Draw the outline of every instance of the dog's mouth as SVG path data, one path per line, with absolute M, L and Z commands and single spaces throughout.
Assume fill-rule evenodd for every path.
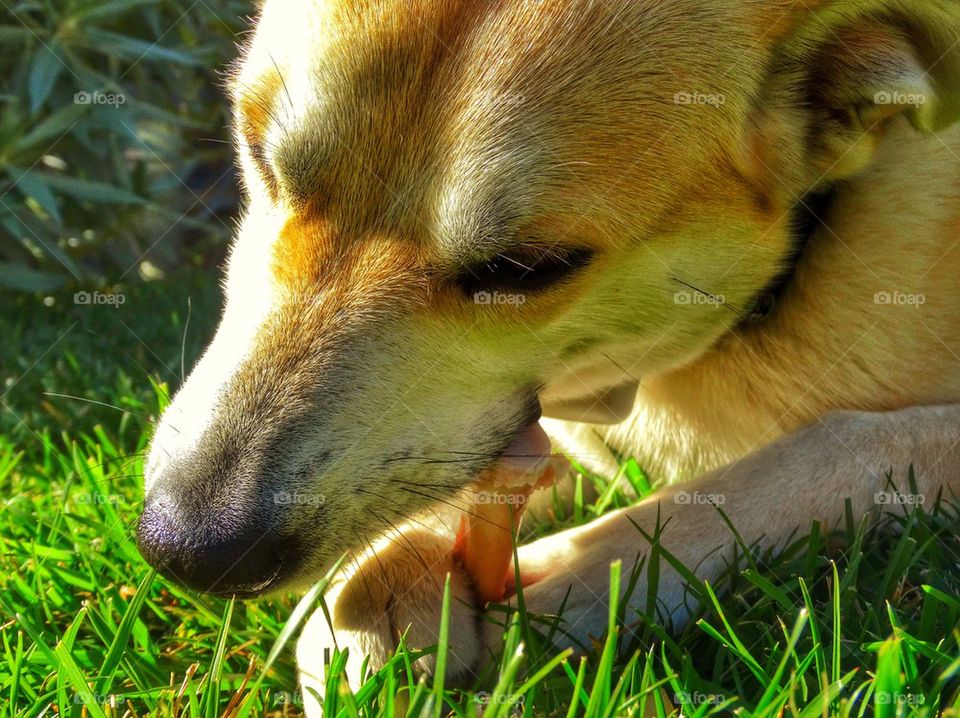
M 500 453 L 489 471 L 495 471 L 499 474 L 514 475 L 519 479 L 536 473 L 542 473 L 551 457 L 552 443 L 540 424 L 542 413 L 538 400 L 530 411 L 511 441 Z
M 538 402 L 535 410 L 529 413 L 509 443 L 500 453 L 494 463 L 479 474 L 476 484 L 476 504 L 461 516 L 453 548 L 453 560 L 463 568 L 472 579 L 476 597 L 480 602 L 499 601 L 513 594 L 515 572 L 511 568 L 514 557 L 514 544 L 527 501 L 533 492 L 551 485 L 566 472 L 569 464 L 564 457 L 553 454 L 551 442 L 540 423 L 540 411 Z M 526 572 L 521 579 L 526 586 L 539 578 Z
M 161 488 L 153 491 L 144 508 L 138 527 L 138 541 L 141 551 L 150 563 L 179 584 L 209 594 L 252 598 L 275 590 L 292 580 L 302 567 L 296 539 L 281 537 L 263 529 L 269 522 L 256 520 L 256 515 L 232 514 L 223 518 L 194 515 L 186 508 L 176 509 L 175 497 L 169 495 Z M 532 484 L 546 472 L 551 463 L 563 459 L 553 455 L 551 442 L 540 422 L 543 413 L 535 394 L 514 418 L 517 422 L 511 432 L 502 438 L 501 448 L 495 449 L 487 464 L 474 479 L 477 490 L 488 494 L 492 491 L 518 489 Z M 193 516 L 191 520 L 181 520 L 183 515 Z

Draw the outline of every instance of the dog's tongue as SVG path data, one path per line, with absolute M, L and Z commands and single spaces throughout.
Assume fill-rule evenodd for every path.
M 522 431 L 494 465 L 480 476 L 471 508 L 463 515 L 454 547 L 454 554 L 473 579 L 477 595 L 483 602 L 503 600 L 512 576 L 513 540 L 528 498 L 535 489 L 549 486 L 564 473 L 568 465 L 563 457 L 550 455 L 551 443 L 539 423 L 534 423 Z
M 542 473 L 546 463 L 551 459 L 551 441 L 539 423 L 535 422 L 522 431 L 503 452 L 499 460 L 488 472 L 495 474 L 491 481 L 499 487 L 526 485 L 529 481 L 530 475 L 538 472 Z

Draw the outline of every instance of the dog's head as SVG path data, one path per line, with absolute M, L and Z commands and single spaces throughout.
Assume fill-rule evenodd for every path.
M 947 0 L 713 0 L 706 2 L 511 0 L 494 3 L 452 0 L 319 0 L 307 3 L 268 2 L 233 82 L 236 133 L 249 203 L 230 256 L 225 313 L 215 339 L 160 421 L 146 469 L 147 500 L 139 529 L 140 547 L 149 560 L 190 586 L 219 593 L 253 594 L 315 576 L 344 551 L 456 492 L 517 446 L 544 450 L 536 424 L 541 414 L 613 422 L 629 411 L 634 380 L 691 362 L 739 323 L 788 262 L 794 246 L 791 210 L 806 194 L 822 190 L 865 167 L 889 123 L 909 120 L 920 130 L 936 130 L 960 112 L 957 6 Z

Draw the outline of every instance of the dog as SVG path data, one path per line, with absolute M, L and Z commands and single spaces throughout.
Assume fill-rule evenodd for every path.
M 498 0 L 323 0 L 265 3 L 230 83 L 247 205 L 229 256 L 225 310 L 216 336 L 160 420 L 149 453 L 137 543 L 147 561 L 189 588 L 245 598 L 315 582 L 345 553 L 349 556 L 327 597 L 332 623 L 317 611 L 299 640 L 298 657 L 308 714 L 320 712 L 311 691 L 323 692 L 325 648 L 349 649 L 348 676 L 388 660 L 403 633 L 409 647 L 435 644 L 445 575 L 452 586 L 449 676 L 468 680 L 503 640 L 451 552 L 450 512 L 476 478 L 519 446 L 541 445 L 609 475 L 626 455 L 669 483 L 629 508 L 518 547 L 519 571 L 529 612 L 551 615 L 565 602 L 559 645 L 580 646 L 605 632 L 610 563 L 630 565 L 651 548 L 643 534 L 661 525 L 660 545 L 703 579 L 714 579 L 733 559 L 737 540 L 723 516 L 755 550 L 776 550 L 817 521 L 835 527 L 848 500 L 856 516 L 869 517 L 960 492 L 960 3 L 955 0 Z M 679 626 L 689 614 L 683 578 L 663 561 L 657 595 L 661 616 Z M 647 589 L 642 576 L 625 604 L 644 610 Z

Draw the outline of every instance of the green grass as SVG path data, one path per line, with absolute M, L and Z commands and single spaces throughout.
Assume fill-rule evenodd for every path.
M 155 575 L 137 554 L 131 534 L 142 497 L 140 475 L 147 438 L 168 386 L 175 386 L 209 335 L 217 313 L 218 293 L 208 274 L 188 275 L 178 285 L 131 285 L 122 308 L 73 306 L 68 295 L 45 302 L 22 295 L 0 321 L 3 392 L 0 430 L 0 717 L 51 715 L 51 705 L 62 715 L 298 715 L 293 645 L 298 620 L 319 604 L 319 591 L 238 604 L 194 595 Z M 329 715 L 488 715 L 650 715 L 839 716 L 960 715 L 960 569 L 957 507 L 928 503 L 923 510 L 898 520 L 900 532 L 885 535 L 849 522 L 843 532 L 799 537 L 781 557 L 752 556 L 744 570 L 732 570 L 713 586 L 694 586 L 691 595 L 697 619 L 680 631 L 612 605 L 608 631 L 583 659 L 558 652 L 542 638 L 552 630 L 549 619 L 491 610 L 491 618 L 508 624 L 502 661 L 488 671 L 483 684 L 464 689 L 418 679 L 410 669 L 418 654 L 401 649 L 394 660 L 353 694 L 334 676 L 323 699 Z M 582 502 L 556 523 L 572 526 L 623 504 L 628 498 L 595 476 L 602 493 L 594 504 Z M 649 565 L 611 567 L 611 580 L 622 585 L 639 578 L 657 581 Z M 637 465 L 627 461 L 624 478 L 642 492 L 650 486 Z

